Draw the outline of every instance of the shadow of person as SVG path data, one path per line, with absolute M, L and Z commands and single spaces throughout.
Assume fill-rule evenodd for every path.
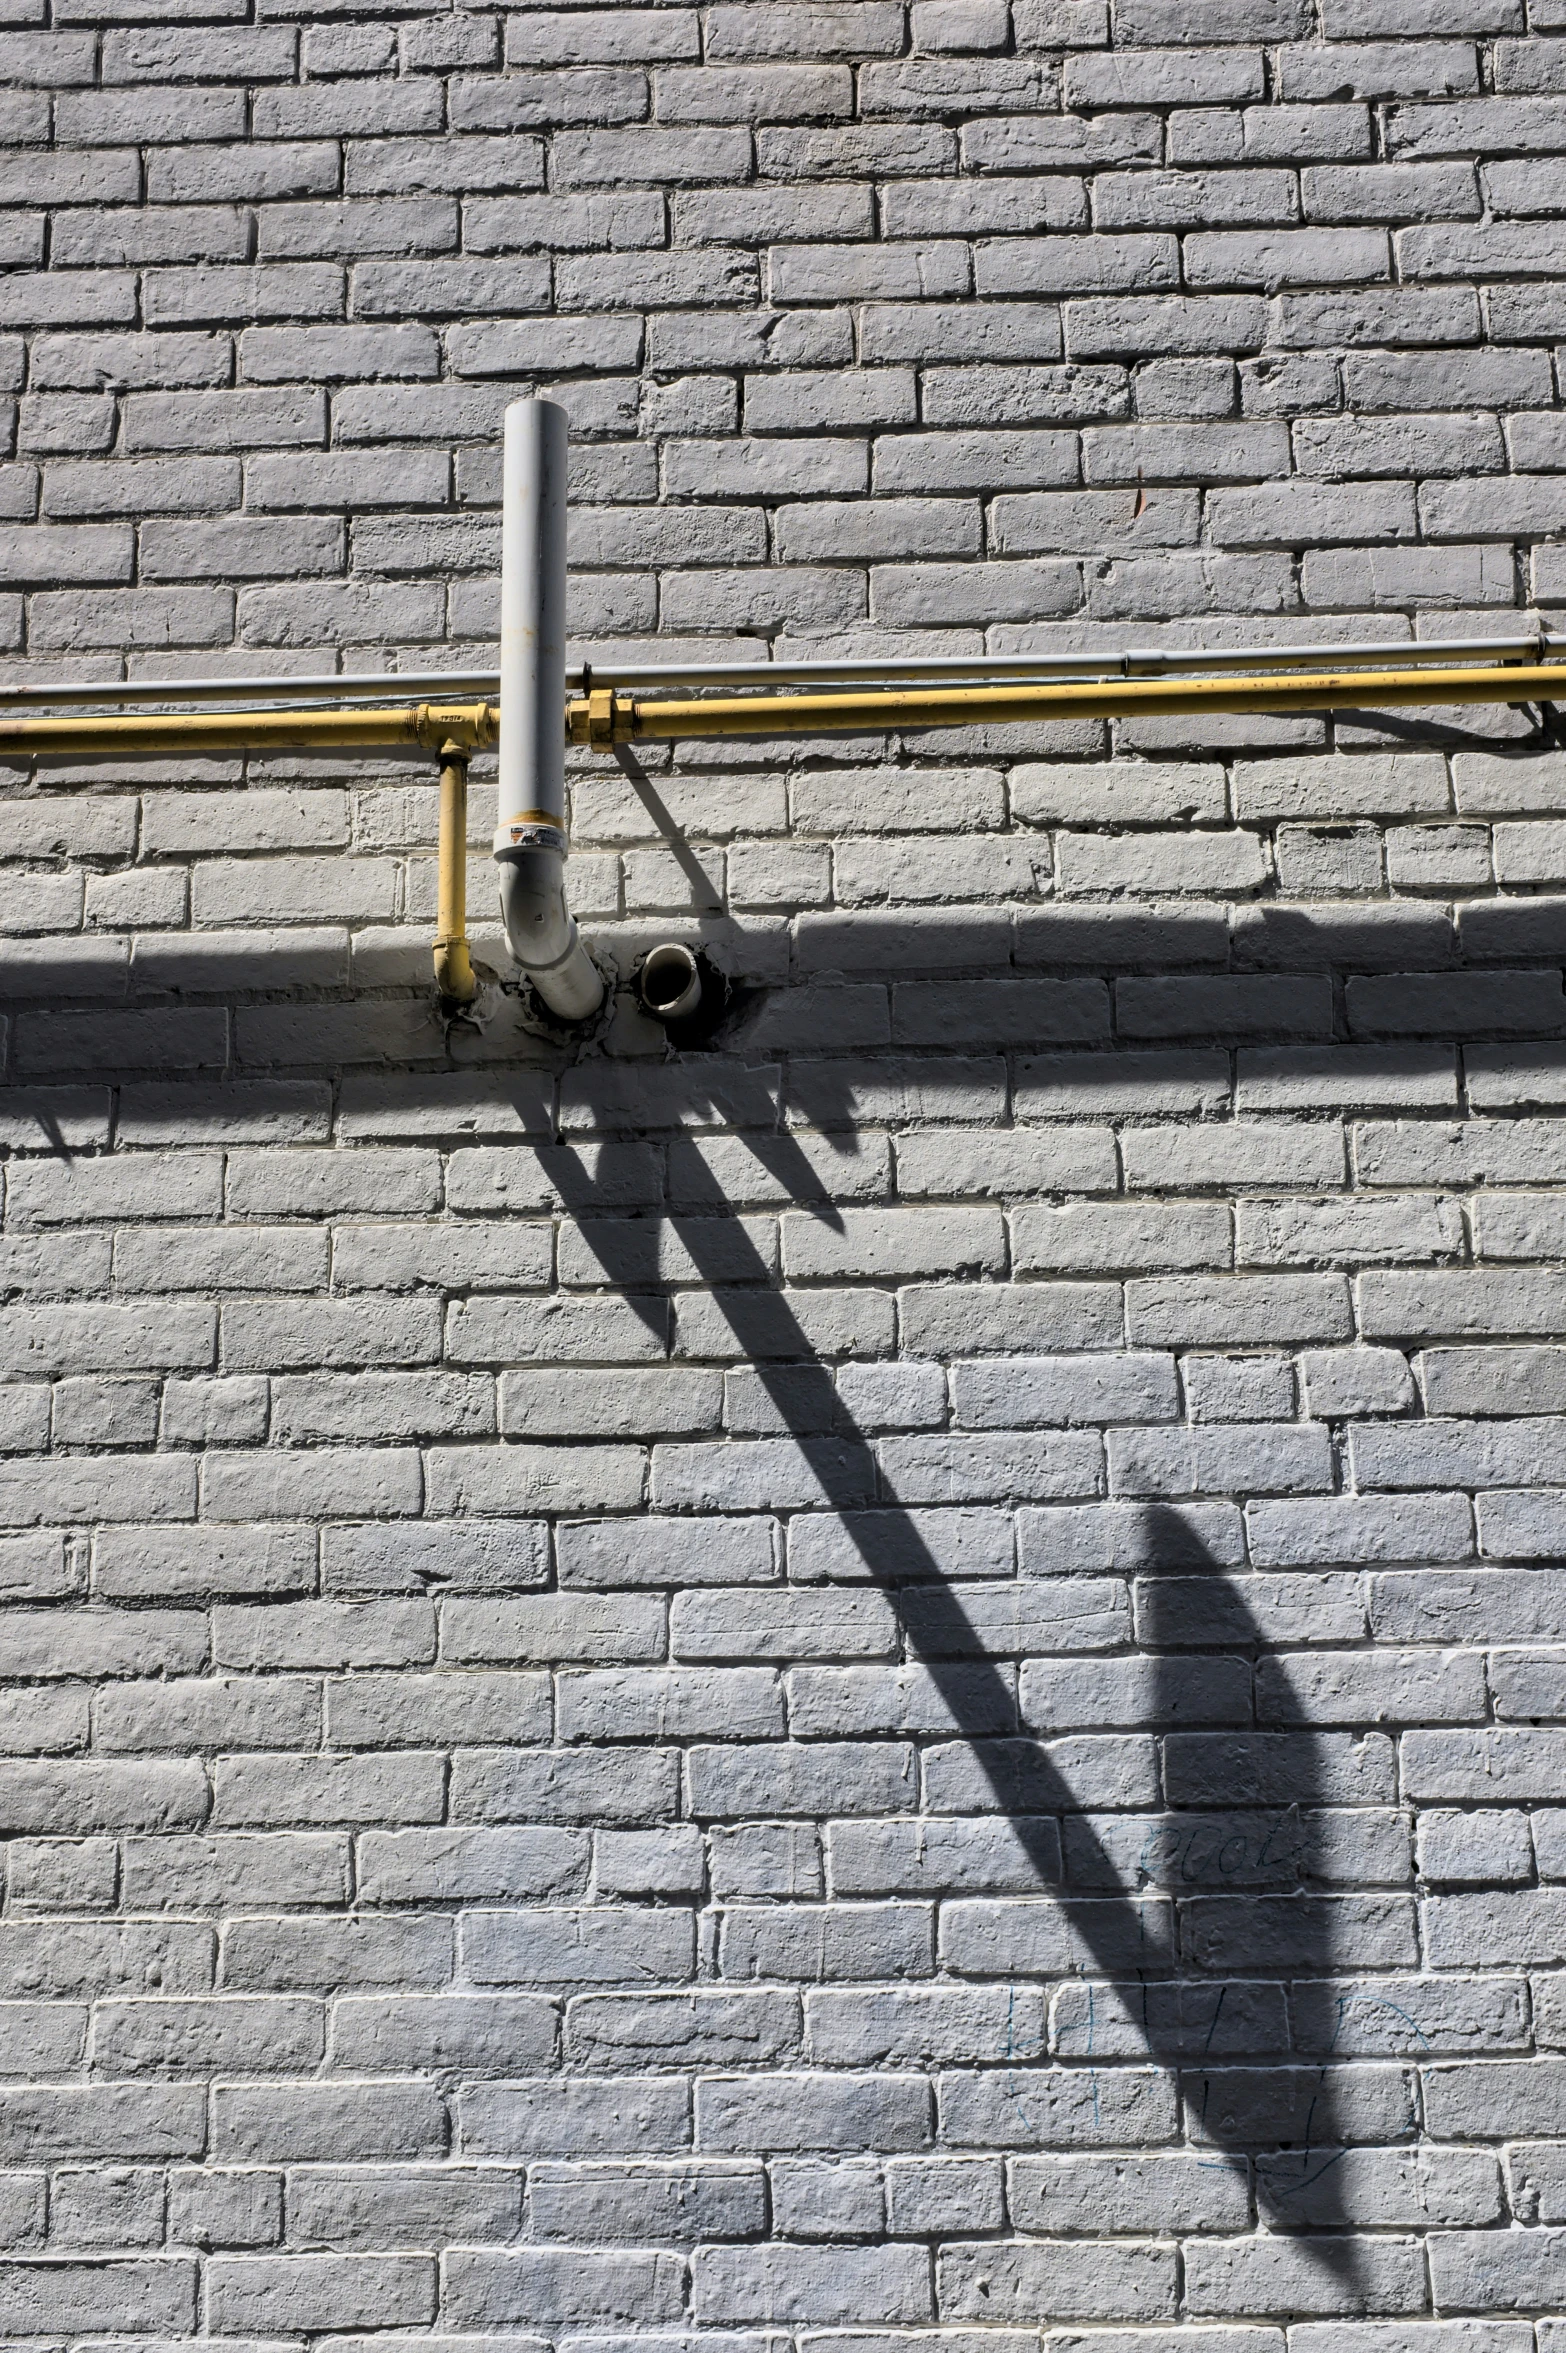
M 654 1215 L 727 1327 L 716 1353 L 750 1369 L 815 1501 L 787 1521 L 788 1572 L 804 1606 L 813 1581 L 874 1586 L 894 1612 L 899 1663 L 877 1715 L 833 1714 L 848 1679 L 834 1667 L 798 1675 L 792 1736 L 895 1733 L 919 1742 L 923 1809 L 904 1818 L 833 1824 L 834 1893 L 851 1898 L 918 1891 L 941 1902 L 940 1967 L 950 1980 L 1009 1987 L 1005 2047 L 939 2077 L 940 2126 L 947 2145 L 1024 2152 L 1106 2149 L 1102 2207 L 1083 2208 L 1080 2167 L 1030 2156 L 1013 2214 L 1041 2232 L 1206 2232 L 1278 2254 L 1270 2272 L 1237 2289 L 1217 2254 L 1193 2310 L 1335 2312 L 1372 2308 L 1359 2299 L 1341 2143 L 1400 2138 L 1414 2123 L 1404 2070 L 1358 2070 L 1351 2088 L 1319 2027 L 1333 2003 L 1333 1880 L 1352 1868 L 1353 1822 L 1331 1810 L 1360 1794 L 1352 1759 L 1290 1714 L 1283 1643 L 1310 1639 L 1270 1580 L 1247 1577 L 1240 1507 L 1155 1501 L 1054 1509 L 1028 1466 L 1059 1432 L 1021 1431 L 1010 1440 L 1021 1576 L 986 1550 L 997 1517 L 956 1477 L 949 1505 L 898 1499 L 898 1446 L 877 1444 L 800 1321 L 809 1299 L 774 1277 L 702 1150 L 679 1136 L 670 1145 L 669 1197 Z M 551 1174 L 566 1213 L 585 1224 L 606 1285 L 621 1291 L 660 1337 L 679 1330 L 677 1285 L 649 1279 L 648 1216 L 615 1215 L 622 1157 L 643 1148 L 603 1134 L 589 1155 L 569 1141 L 550 1152 Z M 744 1137 L 765 1174 L 752 1186 L 843 1230 L 820 1170 L 785 1129 Z M 994 2261 L 948 2248 L 951 2313 L 1007 2318 L 973 2283 Z

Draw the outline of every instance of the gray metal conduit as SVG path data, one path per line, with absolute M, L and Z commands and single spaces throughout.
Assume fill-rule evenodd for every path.
M 657 690 L 799 683 L 1011 681 L 1045 683 L 1070 679 L 1326 667 L 1441 666 L 1479 658 L 1541 660 L 1566 650 L 1566 637 L 1536 630 L 1477 637 L 1417 640 L 1405 639 L 1216 649 L 1147 647 L 1103 652 L 800 660 L 704 664 L 605 663 L 595 672 L 582 665 L 563 671 L 562 693 L 610 683 L 618 690 Z M 204 703 L 226 707 L 325 707 L 497 695 L 503 674 L 493 669 L 326 674 L 0 685 L 0 713 L 8 709 Z
M 589 1021 L 604 1003 L 605 983 L 581 940 L 564 893 L 567 843 L 564 759 L 567 416 L 561 406 L 542 400 L 523 400 L 507 407 L 504 426 L 498 821 L 493 847 L 500 872 L 500 911 L 511 950 L 545 1005 L 563 1021 Z

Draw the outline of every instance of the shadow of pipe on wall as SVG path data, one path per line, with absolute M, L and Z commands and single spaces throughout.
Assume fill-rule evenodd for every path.
M 1003 2066 L 947 2075 L 942 2094 L 947 2141 L 1020 2150 L 1156 2145 L 1177 2135 L 1176 2102 L 1199 2162 L 1172 2207 L 1154 2166 L 1130 2229 L 1245 2232 L 1254 2211 L 1336 2283 L 1324 2309 L 1354 2305 L 1356 2245 L 1344 2235 L 1343 2139 L 1395 2137 L 1413 2118 L 1375 2125 L 1352 2113 L 1320 2019 L 1336 2002 L 1329 1886 L 1338 1869 L 1326 1816 L 1336 1776 L 1310 1729 L 1256 1731 L 1254 1681 L 1277 1648 L 1247 1607 L 1232 1543 L 1220 1558 L 1202 1527 L 1221 1513 L 1157 1504 L 1125 1508 L 1113 1568 L 1134 1580 L 1137 1657 L 1123 1662 L 1135 1694 L 1113 1739 L 1055 1732 L 1049 1718 L 1050 1661 L 1033 1704 L 1019 1703 L 1017 1657 L 1052 1613 L 1048 1544 L 1026 1578 L 967 1597 L 933 1531 L 941 1516 L 900 1505 L 878 1473 L 875 1452 L 704 1163 L 693 1152 L 681 1158 L 681 1211 L 668 1223 L 727 1320 L 737 1359 L 751 1368 L 819 1490 L 819 1510 L 789 1521 L 790 1551 L 829 1514 L 840 1539 L 827 1575 L 874 1584 L 892 1603 L 911 1677 L 905 1722 L 865 1728 L 922 1734 L 923 1816 L 909 1824 L 908 1853 L 880 1889 L 858 1877 L 852 1893 L 910 1892 L 909 1857 L 919 1847 L 923 1892 L 948 1898 L 944 1968 L 962 1978 L 1057 1984 L 1048 2026 L 1030 2030 Z M 646 1221 L 598 1214 L 624 1196 L 611 1140 L 593 1168 L 567 1146 L 551 1155 L 551 1176 L 570 1215 L 589 1220 L 604 1274 L 667 1345 L 672 1293 L 647 1289 Z M 787 1134 L 753 1143 L 796 1204 L 833 1223 L 816 1171 Z M 1009 2317 L 975 2281 L 996 2268 L 989 2251 L 952 2249 L 951 2315 Z M 1055 2217 L 1044 2194 L 1035 2228 L 1089 2228 L 1084 2217 Z M 1004 1852 L 982 1836 L 986 1819 L 1005 1826 Z M 996 1596 L 1017 1622 L 996 1640 Z M 1078 1794 L 1109 1771 L 1119 1789 Z
M 551 1061 L 457 1067 L 435 1046 L 428 1072 L 346 1082 L 422 1103 L 426 1137 L 474 1141 L 460 1105 L 441 1111 L 439 1089 L 478 1076 L 517 1111 L 511 1141 L 538 1146 L 565 1214 L 590 1224 L 603 1275 L 669 1348 L 678 1283 L 649 1273 L 649 1226 L 670 1230 L 809 1472 L 815 1493 L 789 1534 L 832 1530 L 829 1564 L 801 1574 L 875 1585 L 894 1609 L 910 1680 L 908 1730 L 922 1741 L 923 1811 L 909 1816 L 951 1920 L 943 1963 L 954 1978 L 1026 1991 L 1012 2047 L 946 2077 L 948 2141 L 1020 2151 L 1168 2148 L 1183 2125 L 1198 2161 L 1177 2192 L 1149 2177 L 1134 2228 L 1204 2235 L 1241 2235 L 1254 2215 L 1298 2257 L 1286 2297 L 1255 2295 L 1247 2309 L 1378 2310 L 1351 2229 L 1373 2218 L 1353 2144 L 1376 2149 L 1408 2139 L 1415 2121 L 1404 2067 L 1381 2063 L 1421 2055 L 1420 2024 L 1337 1981 L 1332 1887 L 1377 1878 L 1352 1852 L 1367 1809 L 1345 1760 L 1354 1740 L 1291 1726 L 1280 1652 L 1320 1635 L 1272 1617 L 1276 1600 L 1212 1509 L 1152 1500 L 1116 1511 L 1114 1547 L 1091 1572 L 1131 1580 L 1136 1653 L 1114 1653 L 1130 1679 L 1091 1760 L 1081 1704 L 1054 1705 L 1073 1652 L 1030 1637 L 1066 1584 L 1043 1513 L 1021 1579 L 976 1595 L 936 1533 L 942 1514 L 899 1499 L 878 1468 L 873 1431 L 856 1419 L 709 1163 L 679 1138 L 679 1124 L 727 1126 L 740 1059 L 698 1055 L 663 1064 L 585 1061 L 570 1072 L 571 1125 L 562 1133 Z M 864 1107 L 849 1066 L 815 1060 L 773 1103 L 772 1125 L 739 1131 L 780 1202 L 841 1228 L 826 1179 L 785 1122 L 792 1113 L 848 1163 Z M 324 1140 L 345 1093 L 324 1028 L 343 998 L 293 1003 L 299 1047 L 277 1075 L 245 1069 L 232 1087 L 212 1072 L 213 1141 L 259 1139 L 224 1125 L 223 1098 L 309 1108 L 296 1141 Z M 675 1181 L 649 1201 L 643 1144 L 612 1131 L 631 1124 L 615 1094 L 629 1068 L 666 1079 L 680 1101 L 666 1128 Z M 230 947 L 222 988 L 198 991 L 204 1010 L 233 1017 L 293 983 L 287 938 Z M 45 1149 L 99 1148 L 89 1123 L 78 1142 L 59 1089 L 0 1088 L 0 1107 L 33 1119 Z M 72 978 L 72 948 L 35 950 L 22 1006 L 57 1007 Z M 961 2247 L 950 2254 L 949 2309 L 992 2320 L 1005 2316 Z M 97 1092 L 142 1105 L 135 1142 L 158 1141 L 144 1110 L 171 1082 L 110 1068 L 106 1056 Z M 1409 1048 L 1356 1048 L 1371 1093 L 1377 1066 L 1404 1073 Z M 1321 920 L 1297 917 L 1321 947 L 1357 938 L 1350 917 Z M 922 1063 L 933 1118 L 959 1066 L 933 1058 Z M 1137 917 L 1083 908 L 1072 919 L 1112 933 Z M 169 1129 L 190 1140 L 191 1094 L 176 1086 Z M 943 1821 L 1000 1828 L 998 1846 L 968 1827 L 942 1842 Z M 1053 2218 L 1046 2184 L 1032 2228 L 1072 2230 Z M 1051 1664 L 1023 1680 L 1017 1663 L 1032 1651 Z M 1285 1071 L 1300 1051 L 1287 1043 L 1267 1049 Z M 1055 1988 L 1047 2022 L 1035 1998 L 1043 1982 Z M 1103 1755 L 1113 1748 L 1117 1783 L 1105 1787 Z M 1048 1443 L 1029 1430 L 1018 1452 Z

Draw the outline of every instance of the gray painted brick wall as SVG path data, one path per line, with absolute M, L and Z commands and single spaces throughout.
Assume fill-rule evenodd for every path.
M 670 1058 L 623 992 L 605 1034 L 571 1057 L 499 986 L 480 1025 L 443 1030 L 428 995 L 436 786 L 421 764 L 195 760 L 4 771 L 1 1395 L 0 2338 L 31 2353 L 304 2353 L 1250 2353 L 1470 2353 L 1562 2353 L 1566 2268 L 1566 765 L 1553 711 L 1055 725 L 575 762 L 574 900 L 623 979 L 658 937 L 703 938 L 740 993 L 709 1050 Z M 584 651 L 994 650 L 1506 631 L 1565 605 L 1566 7 L 1544 0 L 831 0 L 474 12 L 237 0 L 0 0 L 0 680 L 489 659 L 503 406 L 539 387 L 573 416 L 575 622 Z M 481 766 L 471 828 L 478 949 L 499 972 Z

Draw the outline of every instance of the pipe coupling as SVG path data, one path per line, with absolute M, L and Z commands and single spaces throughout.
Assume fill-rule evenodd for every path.
M 586 695 L 569 701 L 566 713 L 566 740 L 574 746 L 597 748 L 632 740 L 637 731 L 637 706 L 632 698 L 617 695 L 612 688 L 595 689 Z
M 498 709 L 492 702 L 456 706 L 446 706 L 423 703 L 416 706 L 412 715 L 412 738 L 423 748 L 440 753 L 452 748 L 466 754 L 491 748 L 498 739 Z

